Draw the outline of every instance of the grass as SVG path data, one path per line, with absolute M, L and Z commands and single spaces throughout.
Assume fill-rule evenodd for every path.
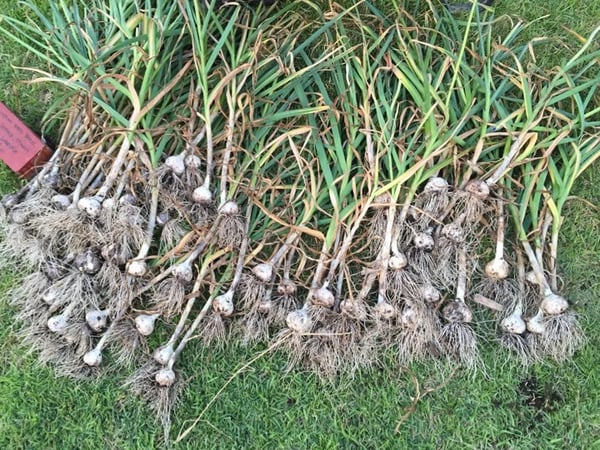
M 600 347 L 600 304 L 600 213 L 581 200 L 573 199 L 569 205 L 560 246 L 564 289 L 580 314 L 590 342 L 569 365 L 537 365 L 526 371 L 500 353 L 488 352 L 484 356 L 488 371 L 471 376 L 460 372 L 448 380 L 426 366 L 411 366 L 421 392 L 447 384 L 423 397 L 395 435 L 396 422 L 409 410 L 417 391 L 410 374 L 394 366 L 362 372 L 353 379 L 341 378 L 333 386 L 301 372 L 282 374 L 283 356 L 277 353 L 264 356 L 233 380 L 207 411 L 190 435 L 175 448 L 303 448 L 534 449 L 600 449 L 600 411 L 598 407 Z M 43 449 L 162 448 L 161 432 L 144 406 L 121 386 L 119 373 L 81 384 L 55 377 L 50 370 L 36 365 L 34 356 L 25 354 L 19 343 L 9 307 L 2 301 L 0 315 L 0 449 Z M 253 358 L 262 348 L 242 348 L 232 345 L 222 349 L 190 349 L 183 355 L 182 368 L 188 380 L 173 422 L 172 437 L 197 417 L 229 378 L 245 362 Z M 544 33 L 568 41 L 561 24 L 584 34 L 600 21 L 600 6 L 586 0 L 509 1 L 497 0 L 499 12 L 519 14 L 530 21 L 545 13 L 553 14 L 531 27 L 531 36 Z M 3 100 L 39 132 L 45 102 L 44 88 L 33 88 L 16 82 L 22 75 L 6 64 L 0 68 L 0 91 Z M 600 205 L 600 168 L 594 167 L 580 179 L 574 193 L 595 205 Z M 0 38 L 0 47 L 10 63 L 19 66 L 30 59 L 20 49 Z M 546 46 L 544 64 L 556 65 L 567 51 L 561 43 Z M 20 279 L 18 273 L 1 273 L 0 278 L 0 297 Z M 0 171 L 0 192 L 9 192 L 18 182 L 3 167 Z M 16 15 L 21 13 L 11 0 L 0 0 L 0 10 Z

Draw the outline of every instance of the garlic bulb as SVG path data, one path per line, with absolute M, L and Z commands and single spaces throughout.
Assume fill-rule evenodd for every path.
M 335 298 L 333 294 L 327 287 L 327 282 L 320 288 L 311 290 L 309 298 L 310 303 L 316 306 L 319 306 L 327 308 L 332 308 L 335 302 Z
M 540 334 L 544 333 L 545 329 L 544 317 L 541 308 L 540 308 L 535 316 L 527 320 L 526 326 L 528 331 L 534 334 Z
M 54 206 L 58 209 L 63 210 L 65 210 L 71 205 L 71 201 L 68 195 L 57 194 L 53 196 L 52 195 L 51 201 Z
M 219 212 L 221 214 L 230 216 L 239 214 L 239 208 L 236 202 L 231 200 L 226 202 L 220 207 Z
M 430 285 L 425 285 L 420 287 L 420 291 L 421 297 L 426 303 L 433 304 L 438 303 L 441 298 L 441 293 L 434 286 Z
M 171 369 L 167 368 L 163 368 L 156 373 L 155 377 L 155 381 L 161 386 L 165 387 L 172 386 L 176 380 L 176 376 L 175 372 Z
M 89 249 L 84 252 L 76 256 L 74 262 L 75 267 L 81 272 L 90 275 L 94 275 L 99 272 L 102 266 L 102 262 L 95 252 Z
M 99 366 L 102 362 L 102 354 L 100 349 L 95 348 L 88 352 L 83 356 L 83 360 L 86 365 L 94 367 Z
M 486 264 L 485 269 L 485 273 L 487 277 L 493 280 L 503 280 L 509 277 L 509 266 L 504 258 L 495 258 Z
M 131 256 L 130 252 L 124 247 L 119 244 L 112 243 L 104 246 L 101 251 L 101 254 L 105 261 L 108 261 L 118 266 L 125 265 Z
M 148 336 L 152 334 L 155 328 L 155 324 L 156 320 L 159 316 L 159 314 L 154 314 L 150 315 L 144 314 L 139 314 L 134 320 L 136 328 L 139 333 L 144 336 Z
M 566 299 L 563 297 L 550 291 L 547 291 L 540 305 L 540 307 L 544 314 L 552 315 L 556 315 L 560 314 L 564 312 L 568 309 L 569 305 Z
M 3 206 L 9 209 L 14 207 L 19 204 L 19 197 L 21 197 L 17 194 L 9 194 L 5 196 L 4 196 L 0 202 Z
M 490 193 L 490 189 L 488 185 L 484 181 L 480 180 L 470 180 L 465 187 L 465 191 L 473 195 L 479 199 L 483 200 L 487 199 Z
M 417 327 L 418 323 L 418 319 L 416 310 L 412 306 L 408 306 L 404 308 L 399 317 L 401 325 L 406 328 L 413 329 Z
M 156 222 L 158 226 L 163 226 L 167 224 L 170 219 L 169 213 L 166 209 L 158 214 L 156 218 Z
M 224 294 L 217 296 L 213 301 L 212 306 L 214 311 L 224 317 L 228 317 L 232 315 L 234 311 L 233 298 L 233 291 L 229 291 Z
M 165 164 L 175 175 L 181 175 L 185 172 L 184 154 L 182 153 L 178 155 L 170 156 L 165 160 Z
M 132 260 L 127 263 L 126 268 L 127 273 L 132 276 L 137 277 L 142 277 L 146 274 L 148 270 L 147 263 L 142 260 Z
M 278 294 L 288 297 L 293 295 L 296 293 L 297 289 L 296 285 L 292 280 L 288 279 L 283 279 L 279 285 L 278 284 L 277 290 Z
M 193 277 L 193 270 L 191 262 L 192 261 L 186 260 L 185 261 L 173 267 L 172 272 L 173 276 L 179 280 L 185 282 L 190 282 Z
M 445 306 L 442 310 L 442 315 L 446 321 L 450 322 L 467 323 L 471 322 L 473 318 L 472 312 L 470 308 L 461 300 L 458 299 Z
M 49 260 L 42 265 L 41 270 L 46 277 L 51 281 L 55 281 L 63 277 L 65 273 L 65 267 L 59 262 L 55 260 Z
M 287 316 L 286 321 L 287 327 L 294 331 L 298 333 L 306 333 L 310 332 L 313 324 L 308 312 L 305 308 L 304 308 L 290 312 Z
M 61 314 L 59 315 L 53 316 L 48 319 L 47 324 L 48 328 L 51 332 L 58 333 L 65 331 L 68 325 L 68 320 L 67 315 Z
M 24 208 L 18 205 L 13 209 L 11 210 L 9 214 L 10 218 L 11 221 L 16 224 L 22 224 L 26 223 L 29 219 L 31 215 L 31 213 Z
M 266 283 L 270 282 L 273 275 L 273 268 L 272 264 L 267 263 L 263 263 L 255 266 L 252 270 L 253 273 L 261 282 Z
M 108 320 L 109 314 L 109 310 L 91 310 L 86 313 L 85 319 L 88 326 L 95 332 L 99 332 L 106 328 Z
M 114 198 L 110 197 L 111 198 L 106 198 L 102 203 L 102 208 L 106 210 L 110 210 L 115 208 L 116 203 Z
M 259 303 L 258 308 L 258 312 L 265 315 L 269 314 L 273 309 L 273 302 L 269 300 L 264 300 Z
M 135 196 L 131 193 L 127 192 L 120 197 L 118 201 L 119 205 L 129 205 L 133 206 L 137 204 L 137 200 Z
M 392 305 L 386 301 L 382 301 L 377 303 L 374 308 L 375 313 L 378 318 L 386 320 L 390 320 L 394 318 L 397 314 L 396 308 Z
M 372 207 L 377 208 L 383 208 L 388 207 L 391 205 L 392 201 L 392 197 L 389 193 L 385 193 L 380 195 L 374 198 L 373 202 Z
M 48 306 L 52 306 L 56 300 L 57 300 L 58 296 L 55 290 L 51 287 L 47 290 L 46 290 L 42 296 L 42 299 Z
M 448 182 L 444 178 L 438 177 L 431 177 L 428 181 L 424 187 L 424 192 L 441 192 L 446 190 L 449 186 Z
M 390 257 L 388 261 L 388 268 L 395 271 L 401 270 L 405 268 L 408 264 L 408 261 L 406 256 L 402 253 L 398 252 Z
M 153 354 L 153 357 L 156 362 L 164 366 L 169 362 L 174 353 L 174 347 L 170 344 L 168 344 L 155 350 Z
M 431 234 L 426 232 L 419 232 L 414 235 L 413 239 L 413 243 L 416 248 L 423 251 L 427 252 L 431 252 L 435 246 L 435 242 Z
M 451 223 L 443 226 L 441 233 L 442 235 L 451 241 L 456 243 L 460 243 L 464 241 L 465 237 L 465 232 L 461 226 L 455 223 Z
M 520 307 L 518 307 L 507 317 L 502 320 L 500 324 L 500 327 L 502 331 L 513 334 L 521 334 L 525 332 L 527 328 L 527 324 L 522 317 L 522 312 Z
M 192 154 L 187 154 L 184 158 L 184 163 L 186 167 L 193 169 L 198 169 L 202 166 L 201 165 L 202 162 L 200 157 L 196 155 Z
M 193 191 L 192 196 L 193 201 L 202 205 L 210 204 L 212 202 L 213 198 L 212 194 L 209 188 L 203 185 L 198 187 Z
M 77 205 L 78 209 L 85 212 L 89 216 L 94 218 L 99 216 L 102 210 L 102 202 L 101 204 L 102 199 L 95 197 L 83 197 L 78 201 Z
M 367 319 L 367 313 L 366 309 L 363 304 L 355 301 L 348 300 L 344 300 L 340 302 L 340 309 L 341 313 L 360 321 L 363 321 Z

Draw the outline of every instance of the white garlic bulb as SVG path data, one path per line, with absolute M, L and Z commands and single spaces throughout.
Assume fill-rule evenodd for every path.
M 155 324 L 156 320 L 159 316 L 159 314 L 150 314 L 152 315 L 144 314 L 139 314 L 135 319 L 135 325 L 137 330 L 140 334 L 144 336 L 148 336 L 152 334 L 155 328 Z

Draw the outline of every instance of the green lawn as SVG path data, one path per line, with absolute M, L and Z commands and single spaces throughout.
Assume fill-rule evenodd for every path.
M 340 378 L 334 384 L 318 381 L 314 375 L 297 372 L 282 374 L 283 356 L 276 353 L 263 356 L 233 380 L 209 408 L 192 431 L 176 448 L 302 448 L 535 449 L 600 449 L 600 351 L 600 302 L 600 213 L 581 200 L 576 198 L 570 202 L 560 243 L 563 290 L 578 311 L 590 342 L 571 362 L 561 366 L 546 364 L 524 369 L 498 351 L 483 353 L 488 372 L 471 375 L 459 372 L 448 378 L 426 366 L 413 366 L 408 374 L 394 365 L 355 374 L 354 378 Z M 110 374 L 84 383 L 55 377 L 50 369 L 35 365 L 35 358 L 18 345 L 17 327 L 4 300 L 0 303 L 0 448 L 5 449 L 118 449 L 163 447 L 162 433 L 143 403 L 121 386 L 123 374 Z M 236 370 L 263 349 L 232 346 L 222 349 L 206 349 L 199 345 L 184 352 L 180 367 L 188 380 L 173 418 L 172 440 L 199 415 Z M 584 35 L 600 22 L 600 3 L 587 0 L 506 1 L 496 0 L 498 13 L 517 14 L 528 20 L 538 19 L 529 36 L 545 35 L 561 38 L 545 47 L 543 64 L 557 64 L 568 51 L 569 34 L 563 30 L 562 24 Z M 24 75 L 10 66 L 24 64 L 30 57 L 0 36 L 0 97 L 36 131 L 40 131 L 44 105 L 53 93 L 44 87 L 34 87 L 18 82 Z M 580 179 L 573 193 L 595 205 L 600 205 L 600 169 L 597 165 Z M 412 375 L 417 378 L 421 395 L 429 388 L 436 389 L 421 399 L 396 434 L 394 430 L 398 421 L 408 410 L 416 393 Z M 0 273 L 0 300 L 9 287 L 20 281 L 17 273 Z M 4 167 L 0 169 L 0 193 L 9 192 L 17 183 Z M 13 0 L 0 0 L 0 11 L 16 15 L 22 13 Z

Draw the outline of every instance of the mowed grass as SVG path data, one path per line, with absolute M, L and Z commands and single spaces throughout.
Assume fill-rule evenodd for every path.
M 234 378 L 216 399 L 213 398 L 238 369 L 257 355 L 264 347 L 241 348 L 233 344 L 212 350 L 193 345 L 183 353 L 181 370 L 187 380 L 173 419 L 172 440 L 215 399 L 191 433 L 175 448 L 258 448 L 473 449 L 600 449 L 600 351 L 600 302 L 600 212 L 589 205 L 600 205 L 600 169 L 596 165 L 577 184 L 574 194 L 591 203 L 574 198 L 567 209 L 560 250 L 563 291 L 574 304 L 589 338 L 589 343 L 571 362 L 561 366 L 549 364 L 523 369 L 495 346 L 484 347 L 485 373 L 472 374 L 436 370 L 426 365 L 410 367 L 408 372 L 392 364 L 326 383 L 301 372 L 283 373 L 284 354 L 268 353 Z M 113 373 L 83 383 L 55 377 L 50 369 L 37 366 L 35 357 L 19 346 L 18 328 L 5 301 L 7 291 L 23 274 L 8 272 L 0 274 L 0 447 L 4 449 L 142 449 L 163 447 L 162 430 L 142 403 L 121 386 L 125 373 Z M 532 27 L 531 36 L 543 34 L 561 38 L 546 46 L 545 63 L 556 65 L 567 52 L 563 44 L 569 39 L 561 24 L 585 34 L 600 22 L 600 6 L 587 0 L 498 1 L 497 12 L 520 14 L 530 21 L 545 12 L 552 14 Z M 6 62 L 0 68 L 0 96 L 38 132 L 46 98 L 37 90 L 16 81 L 23 75 L 8 66 L 25 64 L 31 56 L 0 37 L 0 48 Z M 0 193 L 10 192 L 19 184 L 4 167 L 0 171 Z M 12 1 L 0 0 L 0 11 L 22 14 Z M 397 434 L 393 431 L 399 419 L 411 410 Z M 432 390 L 410 409 L 418 390 L 421 394 Z

